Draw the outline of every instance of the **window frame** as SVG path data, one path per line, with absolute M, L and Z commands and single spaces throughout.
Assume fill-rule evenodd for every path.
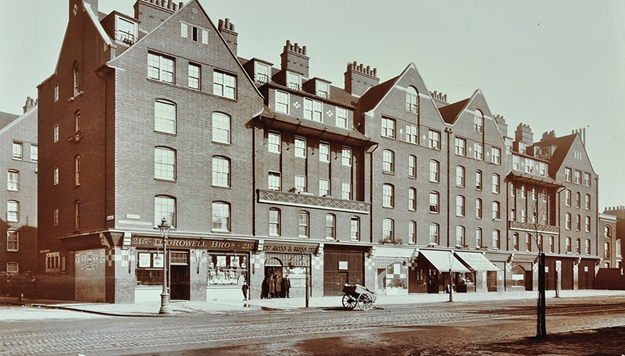
M 172 181 L 176 181 L 177 169 L 177 153 L 175 149 L 169 147 L 163 146 L 156 146 L 154 150 L 154 179 L 161 180 Z
M 222 71 L 214 70 L 213 73 L 213 95 L 229 99 L 236 100 L 238 95 L 237 91 L 238 89 L 237 80 L 237 76 L 233 74 L 227 73 Z
M 212 179 L 211 183 L 213 187 L 231 188 L 231 161 L 228 157 L 224 156 L 213 156 L 211 164 L 212 168 Z
M 175 80 L 175 58 L 152 52 L 148 52 L 147 65 L 147 75 L 148 79 L 154 80 L 170 84 L 174 84 Z
M 213 201 L 211 211 L 211 232 L 231 232 L 231 222 L 232 218 L 231 213 L 231 204 L 225 201 Z
M 381 136 L 386 138 L 395 139 L 396 137 L 396 121 L 393 119 L 382 117 L 381 122 Z
M 154 131 L 159 132 L 171 134 L 177 134 L 177 106 L 175 102 L 169 100 L 163 99 L 156 99 L 154 106 Z

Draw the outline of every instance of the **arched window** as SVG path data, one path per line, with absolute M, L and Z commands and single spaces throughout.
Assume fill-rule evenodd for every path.
M 417 190 L 414 188 L 409 188 L 408 193 L 408 209 L 411 211 L 415 211 L 417 208 Z
M 501 247 L 500 243 L 501 243 L 500 235 L 500 231 L 498 230 L 493 230 L 492 233 L 492 248 L 495 249 L 500 249 Z
M 230 213 L 230 204 L 226 202 L 221 201 L 217 201 L 212 203 L 212 231 L 216 231 L 223 232 L 230 231 L 230 222 L 231 218 Z
M 474 128 L 476 132 L 478 132 L 482 133 L 483 131 L 484 121 L 484 117 L 483 113 L 479 110 L 476 110 L 474 114 Z
M 456 186 L 459 187 L 464 187 L 465 185 L 465 168 L 462 166 L 456 166 Z
M 382 204 L 383 202 L 383 207 L 389 208 L 393 208 L 394 206 L 394 186 L 390 184 L 383 184 L 383 199 Z
M 429 173 L 429 181 L 432 182 L 439 182 L 440 178 L 440 174 L 439 170 L 440 166 L 439 162 L 435 160 L 431 160 L 429 166 L 430 166 Z
M 465 197 L 460 195 L 456 197 L 456 216 L 462 217 L 465 216 Z
M 482 229 L 480 228 L 476 228 L 475 233 L 475 244 L 476 248 L 481 248 L 482 246 Z
M 388 173 L 393 173 L 394 171 L 394 165 L 395 155 L 393 151 L 389 150 L 384 150 L 383 153 L 383 172 Z
M 417 172 L 417 157 L 413 155 L 409 155 L 408 158 L 408 176 L 411 178 L 416 178 Z
M 476 213 L 476 219 L 482 219 L 482 201 L 479 197 L 478 199 L 477 197 L 475 206 L 476 210 L 475 215 Z
M 298 223 L 298 236 L 301 237 L 307 238 L 310 236 L 309 233 L 309 213 L 306 211 L 301 211 L 299 212 Z
M 456 245 L 459 246 L 464 246 L 465 244 L 465 230 L 464 226 L 456 226 Z
M 384 220 L 383 218 L 383 237 L 384 241 L 393 241 L 394 239 L 394 220 L 389 218 L 385 218 Z
M 176 104 L 170 101 L 161 99 L 157 99 L 155 102 L 155 109 L 154 113 L 155 121 L 155 131 L 163 132 L 168 133 L 175 134 L 177 129 L 177 121 Z
M 174 149 L 167 147 L 159 147 L 155 147 L 154 170 L 154 175 L 155 179 L 170 180 L 176 180 L 176 152 Z
M 492 204 L 492 219 L 495 220 L 499 220 L 501 216 L 500 213 L 500 203 L 496 201 L 495 200 Z
M 406 88 L 406 111 L 416 113 L 418 112 L 418 93 L 417 91 L 414 87 L 410 86 Z
M 326 225 L 325 223 L 326 238 L 334 240 L 336 237 L 336 216 L 333 214 L 326 214 Z
M 415 244 L 416 242 L 416 237 L 417 223 L 414 221 L 409 221 L 408 224 L 408 243 L 411 244 Z
M 19 172 L 18 170 L 14 170 L 10 169 L 12 170 L 8 170 L 7 177 L 7 190 L 12 191 L 19 191 Z
M 431 191 L 429 194 L 429 211 L 432 213 L 439 213 L 440 211 L 440 198 L 439 193 L 435 191 Z
M 226 157 L 218 156 L 214 156 L 212 160 L 212 185 L 222 187 L 230 187 L 230 179 L 231 175 L 230 170 L 230 160 Z
M 6 218 L 8 222 L 19 222 L 19 202 L 14 200 L 9 200 L 7 203 L 7 218 Z
M 155 195 L 154 212 L 154 226 L 159 226 L 162 222 L 162 218 L 165 218 L 167 223 L 172 227 L 176 227 L 176 221 L 177 217 L 176 210 L 176 200 L 174 197 L 163 195 Z
M 351 218 L 350 232 L 351 240 L 352 241 L 359 241 L 360 239 L 360 219 L 355 216 Z
M 220 112 L 216 112 L 212 114 L 212 142 L 222 143 L 226 144 L 230 144 L 231 140 L 231 119 L 229 115 Z
M 280 236 L 281 234 L 281 213 L 280 209 L 274 208 L 270 208 L 269 211 L 269 236 Z
M 431 223 L 429 227 L 429 243 L 439 245 L 440 243 L 440 230 L 439 225 L 435 223 Z

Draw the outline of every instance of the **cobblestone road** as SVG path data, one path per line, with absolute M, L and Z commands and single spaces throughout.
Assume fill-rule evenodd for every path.
M 0 356 L 15 355 L 120 355 L 163 352 L 167 350 L 219 347 L 225 345 L 245 344 L 252 340 L 260 342 L 269 336 L 287 338 L 324 336 L 322 334 L 348 335 L 357 331 L 398 327 L 467 323 L 490 323 L 506 319 L 524 319 L 535 318 L 535 306 L 514 302 L 484 304 L 463 304 L 396 306 L 364 312 L 335 309 L 315 309 L 288 311 L 253 311 L 228 315 L 189 315 L 155 318 L 101 317 L 93 319 L 56 319 L 20 321 L 8 321 L 0 323 Z M 590 314 L 619 316 L 621 324 L 625 315 L 625 304 L 622 300 L 592 305 L 574 305 L 566 303 L 551 306 L 548 315 Z

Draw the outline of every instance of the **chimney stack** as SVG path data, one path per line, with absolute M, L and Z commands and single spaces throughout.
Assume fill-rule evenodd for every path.
M 26 100 L 25 104 L 23 107 L 23 112 L 25 113 L 36 106 L 38 101 L 28 96 Z
M 134 6 L 135 13 L 134 18 L 140 21 L 140 28 L 145 31 L 149 32 L 156 28 L 159 25 L 182 6 L 182 3 L 176 4 L 171 0 L 137 0 Z M 96 0 L 88 0 L 91 1 L 98 1 Z
M 309 78 L 309 58 L 306 54 L 306 46 L 299 47 L 298 43 L 291 44 L 290 40 L 287 40 L 286 44 L 283 49 L 281 56 L 281 70 L 287 70 L 296 72 L 301 74 L 305 78 Z
M 347 69 L 345 73 L 345 90 L 351 94 L 357 96 L 361 96 L 370 88 L 379 84 L 379 79 L 377 76 L 377 69 L 369 66 L 365 67 L 363 64 L 359 64 L 355 61 L 347 64 Z
M 238 34 L 235 30 L 234 24 L 230 22 L 229 17 L 224 20 L 219 19 L 218 28 L 222 36 L 233 52 L 236 57 L 237 53 L 237 40 Z

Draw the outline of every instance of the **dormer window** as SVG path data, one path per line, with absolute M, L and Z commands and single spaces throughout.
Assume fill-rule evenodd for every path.
M 297 90 L 301 90 L 301 76 L 298 74 L 291 72 L 287 72 L 287 87 L 293 89 Z
M 136 23 L 125 18 L 117 16 L 116 19 L 116 26 L 115 37 L 116 41 L 119 41 L 128 45 L 133 45 L 136 41 L 136 27 L 137 29 Z
M 256 62 L 254 65 L 254 78 L 255 82 L 260 83 L 266 83 L 270 81 L 270 67 L 267 65 L 263 63 Z
M 330 88 L 329 84 L 325 82 L 317 80 L 316 83 L 316 95 L 320 97 L 327 98 L 329 98 L 329 94 Z

